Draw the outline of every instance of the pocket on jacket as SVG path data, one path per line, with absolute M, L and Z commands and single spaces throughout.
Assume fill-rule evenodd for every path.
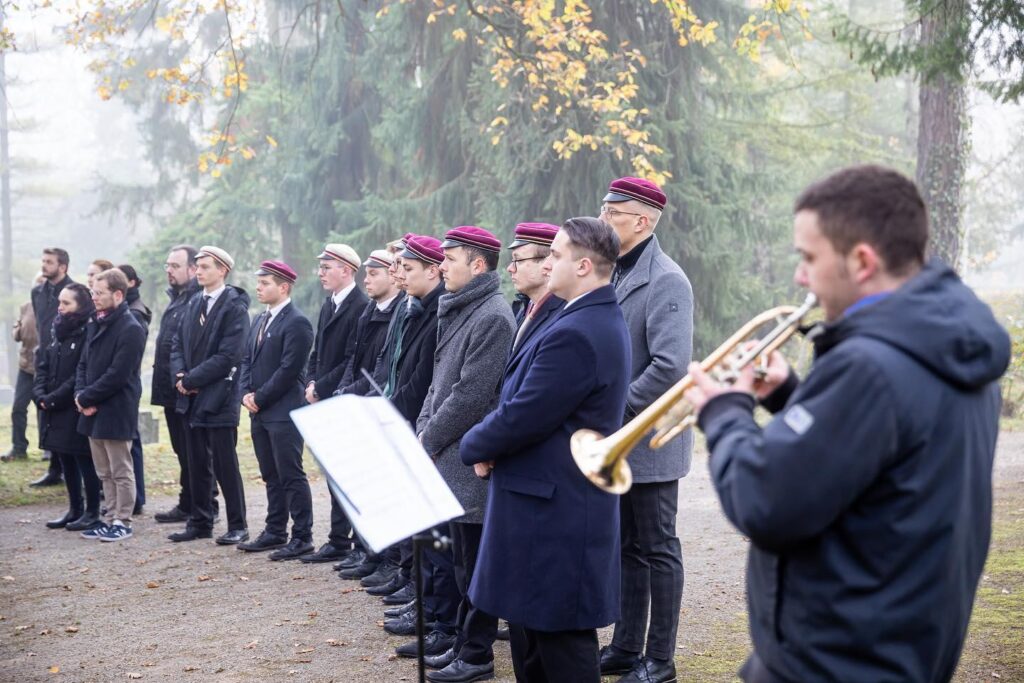
M 507 473 L 503 473 L 498 484 L 503 490 L 544 499 L 552 499 L 556 486 L 554 482 L 532 478 L 514 474 Z

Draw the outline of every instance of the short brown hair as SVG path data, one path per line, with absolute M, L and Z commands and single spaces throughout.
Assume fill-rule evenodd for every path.
M 58 247 L 49 247 L 43 249 L 42 253 L 45 255 L 52 255 L 57 257 L 57 261 L 59 265 L 69 266 L 69 255 L 67 251 Z
M 596 274 L 601 278 L 606 278 L 611 275 L 619 254 L 620 241 L 612 226 L 597 218 L 587 217 L 569 218 L 562 227 L 570 241 L 574 255 L 578 258 L 581 252 L 592 261 Z
M 100 258 L 95 260 L 91 262 L 91 265 L 95 265 L 100 267 L 101 271 L 104 271 L 112 269 L 116 266 L 109 260 Z
M 112 292 L 120 292 L 126 294 L 128 287 L 128 280 L 125 274 L 120 270 L 116 268 L 111 268 L 98 273 L 94 278 L 94 283 L 98 281 L 105 281 Z
M 843 169 L 813 184 L 803 191 L 795 203 L 794 212 L 813 211 L 817 216 L 822 233 L 839 253 L 846 254 L 858 243 L 865 242 L 877 250 L 889 272 L 896 275 L 903 275 L 911 268 L 924 263 L 929 231 L 927 209 L 915 183 L 895 170 L 875 165 L 860 165 Z

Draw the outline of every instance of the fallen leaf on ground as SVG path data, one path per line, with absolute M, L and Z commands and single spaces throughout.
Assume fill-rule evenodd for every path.
M 75 633 L 79 632 L 79 627 L 75 626 L 70 626 L 65 629 L 65 632 L 70 633 Z
M 239 580 L 244 582 L 250 580 L 249 577 L 243 576 L 238 576 Z
M 210 581 L 211 577 L 207 575 L 201 575 L 198 577 L 198 581 L 201 582 Z
M 318 616 L 318 612 L 314 611 L 309 613 L 308 612 L 308 616 L 312 618 L 312 617 L 316 617 Z
M 49 629 L 44 629 L 38 633 L 40 634 L 38 635 L 47 635 L 51 633 L 51 630 Z
M 259 640 L 257 639 L 250 642 L 243 646 L 243 649 L 253 649 L 258 644 Z
M 2 577 L 4 581 L 15 581 L 15 579 L 14 577 L 9 575 L 6 575 Z
M 185 672 L 194 672 L 198 670 L 198 668 L 194 666 L 186 666 L 184 669 Z
M 161 584 L 157 581 L 150 581 L 146 584 L 146 588 L 151 589 L 158 588 Z
M 60 667 L 56 665 L 49 667 L 48 671 L 55 674 L 60 672 Z
M 134 672 L 131 672 L 127 673 L 127 678 L 132 679 L 140 679 L 142 678 L 142 674 Z
M 398 659 L 398 655 L 391 653 L 393 654 L 389 654 L 388 659 L 389 663 L 391 661 L 395 661 Z
M 311 648 L 305 648 L 297 651 L 296 654 L 305 654 L 309 653 L 314 652 L 314 648 L 310 647 Z

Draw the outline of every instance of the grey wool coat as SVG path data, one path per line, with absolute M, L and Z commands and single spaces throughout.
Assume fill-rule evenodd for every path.
M 685 376 L 692 356 L 693 318 L 693 296 L 690 282 L 680 267 L 660 247 L 657 237 L 653 237 L 633 268 L 617 283 L 616 294 L 630 333 L 632 357 L 631 379 L 627 397 L 627 421 L 647 407 Z M 690 469 L 693 438 L 692 428 L 657 451 L 648 447 L 649 437 L 645 437 L 630 454 L 628 459 L 634 482 L 645 483 L 671 481 L 685 476 Z
M 488 482 L 476 476 L 472 467 L 463 464 L 459 454 L 459 445 L 463 436 L 496 407 L 506 362 L 516 329 L 511 308 L 499 290 L 499 274 L 492 271 L 477 276 L 460 291 L 441 295 L 438 308 L 438 340 L 434 360 L 433 378 L 417 422 L 417 430 L 426 451 L 433 458 L 440 473 L 467 513 L 456 521 L 482 524 L 487 495 Z

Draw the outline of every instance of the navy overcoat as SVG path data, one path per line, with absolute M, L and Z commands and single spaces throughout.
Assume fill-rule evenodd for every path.
M 612 624 L 619 616 L 620 590 L 620 559 L 618 498 L 593 486 L 576 467 L 569 450 L 570 437 L 577 429 L 592 429 L 607 434 L 621 427 L 629 379 L 630 353 L 628 332 L 612 286 L 603 286 L 561 310 L 541 334 L 530 336 L 508 364 L 498 408 L 465 435 L 459 450 L 465 464 L 494 460 L 482 541 L 470 589 L 470 599 L 480 610 L 533 630 L 556 631 L 589 629 Z

